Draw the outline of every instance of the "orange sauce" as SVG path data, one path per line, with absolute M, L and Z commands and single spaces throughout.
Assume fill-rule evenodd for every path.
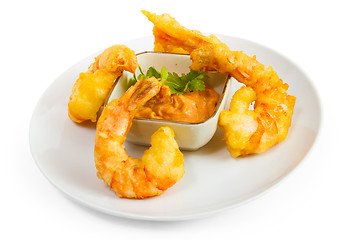
M 171 94 L 170 88 L 165 85 L 163 85 L 158 95 L 157 95 L 147 103 L 137 112 L 136 117 L 170 120 L 184 122 L 197 123 L 202 122 L 208 119 L 213 113 L 217 103 L 219 99 L 219 96 L 216 91 L 209 86 L 208 85 L 204 91 L 194 91 L 179 95 L 180 94 Z

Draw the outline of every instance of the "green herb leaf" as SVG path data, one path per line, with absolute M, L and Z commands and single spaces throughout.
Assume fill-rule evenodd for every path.
M 137 81 L 135 73 L 134 72 L 132 79 L 131 77 L 128 81 L 128 87 L 130 87 L 136 83 Z
M 141 74 L 141 75 L 145 75 L 144 72 L 143 73 L 141 66 L 140 68 L 140 64 L 138 67 Z M 134 72 L 134 74 L 135 74 L 135 73 Z
M 144 77 L 154 77 L 159 79 L 162 83 L 167 85 L 170 89 L 172 94 L 183 94 L 190 91 L 201 91 L 205 90 L 205 84 L 203 80 L 206 74 L 207 73 L 194 71 L 190 70 L 191 71 L 187 74 L 182 73 L 180 77 L 176 72 L 169 73 L 164 66 L 161 68 L 161 72 L 157 71 L 154 67 L 150 67 L 147 71 L 145 75 L 139 65 L 140 74 L 136 77 L 134 73 L 134 77 L 129 80 L 132 82 L 136 82 L 135 79 L 139 80 Z
M 148 77 L 151 78 L 149 77 L 161 78 L 161 74 L 153 67 L 150 67 L 147 72 L 146 75 L 146 77 Z
M 192 91 L 196 91 L 196 90 L 200 91 L 204 91 L 205 89 L 205 84 L 203 80 L 199 79 L 194 79 L 189 82 L 189 89 Z
M 161 70 L 161 82 L 164 84 L 168 77 L 168 73 L 165 67 L 163 66 Z

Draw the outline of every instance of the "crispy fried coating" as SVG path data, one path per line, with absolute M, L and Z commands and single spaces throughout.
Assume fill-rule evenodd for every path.
M 145 151 L 141 160 L 143 162 L 150 179 L 154 182 L 154 184 L 159 190 L 164 191 L 173 185 L 177 182 L 183 177 L 184 173 L 184 166 L 183 155 L 180 151 L 177 143 L 175 140 L 175 136 L 174 132 L 171 128 L 167 127 L 162 127 L 154 133 L 151 138 L 151 147 Z
M 258 139 L 251 138 L 257 130 L 259 125 L 257 121 L 257 117 L 255 112 L 248 109 L 250 104 L 255 100 L 256 96 L 255 92 L 250 88 L 246 88 L 244 87 L 239 90 L 233 95 L 229 111 L 222 111 L 220 115 L 219 121 L 219 125 L 222 129 L 224 133 L 224 138 L 227 144 L 227 148 L 233 157 L 236 157 L 240 155 L 245 155 L 246 153 L 245 149 L 250 149 L 258 144 Z
M 90 120 L 95 123 L 97 119 L 97 113 L 100 107 L 103 105 L 115 79 L 116 79 L 118 75 L 104 70 L 98 70 L 94 73 L 87 72 L 78 74 L 80 75 L 73 87 L 72 92 L 68 106 L 68 114 L 71 120 L 75 122 L 82 122 L 86 120 Z
M 195 49 L 202 46 L 214 43 L 220 42 L 214 35 L 204 36 L 201 32 L 194 30 L 190 30 L 182 26 L 172 17 L 168 14 L 157 15 L 144 10 L 141 12 L 154 24 L 153 33 L 155 38 L 154 47 L 154 51 L 166 52 L 177 53 L 190 53 Z
M 90 65 L 88 72 L 80 73 L 79 77 L 73 87 L 68 106 L 68 114 L 71 120 L 78 123 L 88 120 L 96 123 L 97 117 L 97 113 L 102 105 L 103 105 L 111 89 L 115 79 L 122 75 L 123 70 L 131 72 L 135 72 L 137 65 L 137 60 L 135 52 L 123 45 L 113 45 L 105 50 L 95 58 L 95 62 Z

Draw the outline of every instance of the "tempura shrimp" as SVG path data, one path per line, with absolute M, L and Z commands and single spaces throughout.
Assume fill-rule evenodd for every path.
M 239 89 L 232 99 L 231 105 L 229 111 L 223 111 L 220 116 L 219 121 L 219 126 L 223 129 L 228 149 L 233 157 L 255 153 L 260 153 L 286 138 L 291 122 L 296 97 L 287 94 L 288 85 L 282 81 L 271 67 L 265 68 L 265 66 L 257 61 L 255 57 L 251 58 L 244 53 L 230 50 L 224 43 L 198 48 L 191 53 L 191 58 L 193 62 L 191 66 L 192 70 L 203 71 L 215 70 L 221 73 L 228 73 L 240 82 L 247 86 Z M 249 110 L 249 105 L 255 100 L 254 110 Z
M 122 75 L 122 72 L 125 70 L 133 73 L 137 67 L 137 59 L 134 51 L 123 45 L 113 45 L 95 58 L 95 62 L 90 65 L 87 72 L 80 73 L 79 77 L 72 88 L 72 93 L 68 105 L 68 114 L 71 120 L 78 123 L 88 120 L 96 122 L 97 118 L 97 114 L 100 108 L 104 103 L 113 85 L 115 79 Z
M 144 154 L 141 160 L 128 156 L 123 145 L 131 125 L 132 120 L 136 111 L 144 104 L 159 92 L 162 84 L 157 79 L 153 78 L 138 81 L 135 85 L 131 87 L 118 99 L 116 99 L 107 104 L 100 117 L 97 123 L 95 142 L 95 164 L 98 171 L 97 176 L 105 182 L 118 196 L 126 198 L 144 198 L 159 195 L 180 180 L 184 174 L 184 168 L 183 157 L 174 138 L 174 133 L 172 129 L 168 127 L 162 127 L 151 136 L 151 147 Z
M 174 19 L 167 15 L 157 15 L 142 11 L 150 21 L 154 23 L 155 50 L 170 52 L 174 49 L 181 49 L 189 53 L 193 63 L 189 68 L 195 71 L 215 71 L 221 73 L 229 73 L 233 78 L 246 85 L 237 91 L 232 99 L 229 111 L 224 110 L 220 115 L 219 121 L 219 125 L 224 132 L 224 136 L 229 151 L 233 157 L 243 156 L 253 153 L 259 153 L 264 151 L 286 138 L 291 122 L 296 97 L 287 94 L 288 85 L 282 81 L 271 67 L 265 68 L 265 66 L 257 61 L 255 57 L 251 58 L 242 52 L 236 51 L 231 51 L 227 45 L 221 42 L 214 36 L 206 37 L 197 31 L 189 30 L 183 27 Z M 249 110 L 249 104 L 255 101 L 254 110 Z

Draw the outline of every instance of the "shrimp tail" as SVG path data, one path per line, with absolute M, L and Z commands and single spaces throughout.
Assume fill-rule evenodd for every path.
M 140 11 L 148 18 L 148 20 L 154 24 L 153 33 L 155 38 L 154 47 L 154 51 L 166 52 L 177 53 L 191 53 L 195 49 L 201 46 L 215 43 L 220 42 L 214 35 L 204 36 L 201 32 L 194 30 L 190 30 L 182 26 L 172 17 L 168 14 L 157 15 L 144 10 Z

